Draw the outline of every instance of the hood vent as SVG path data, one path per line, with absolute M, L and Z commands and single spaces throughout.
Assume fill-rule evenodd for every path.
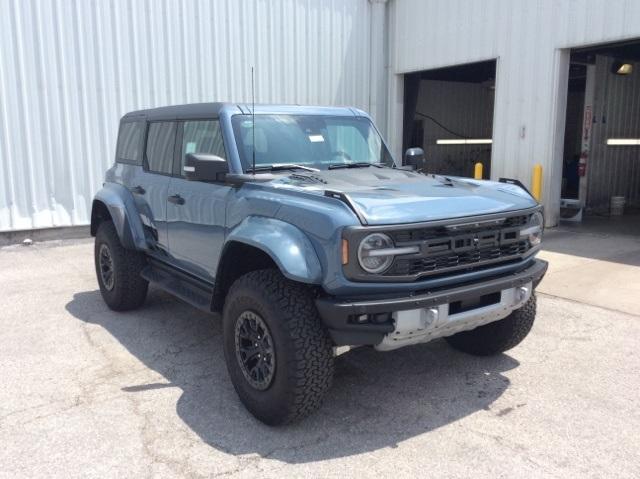
M 289 175 L 289 178 L 301 181 L 318 184 L 318 183 L 323 184 L 327 184 L 328 182 L 326 180 L 319 176 L 315 175 L 308 175 L 297 173 L 293 173 Z
M 389 180 L 391 179 L 387 176 L 382 175 L 377 173 L 373 173 L 373 175 L 377 178 L 381 180 Z

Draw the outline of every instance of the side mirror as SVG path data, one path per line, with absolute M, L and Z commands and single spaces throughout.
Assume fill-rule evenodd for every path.
M 213 182 L 224 181 L 225 176 L 228 171 L 228 165 L 225 159 L 215 155 L 207 154 L 190 153 L 186 155 L 183 170 L 184 175 L 187 180 L 207 182 Z
M 412 167 L 413 170 L 423 170 L 426 165 L 426 161 L 424 152 L 423 148 L 415 147 L 406 150 L 404 157 L 404 165 Z

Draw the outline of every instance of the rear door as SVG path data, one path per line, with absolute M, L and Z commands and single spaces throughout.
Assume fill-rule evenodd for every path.
M 202 153 L 213 154 L 223 158 L 227 158 L 219 122 L 216 118 L 209 120 L 194 120 L 184 121 L 179 124 L 176 149 L 177 153 L 174 175 L 170 182 L 168 194 L 167 219 L 170 254 L 181 267 L 209 281 L 213 281 L 225 236 L 226 207 L 232 188 L 222 183 L 209 183 L 186 180 L 183 175 L 184 160 L 187 153 Z
M 125 180 L 125 184 L 133 194 L 137 208 L 152 249 L 165 255 L 168 251 L 168 242 L 166 221 L 167 207 L 167 192 L 172 169 L 176 131 L 176 122 L 152 122 L 147 125 L 142 168 L 138 168 Z

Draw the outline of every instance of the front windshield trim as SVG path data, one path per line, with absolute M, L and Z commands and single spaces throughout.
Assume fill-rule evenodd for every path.
M 395 167 L 395 163 L 384 140 L 371 120 L 365 116 L 278 113 L 270 114 L 255 114 L 255 127 L 251 114 L 237 114 L 231 116 L 232 128 L 241 166 L 245 173 L 254 172 L 252 165 L 253 134 L 250 134 L 251 128 L 255 128 L 256 159 L 255 172 L 271 170 L 282 165 L 296 165 L 303 169 L 327 170 L 342 167 L 337 165 L 346 165 L 365 164 L 380 167 Z

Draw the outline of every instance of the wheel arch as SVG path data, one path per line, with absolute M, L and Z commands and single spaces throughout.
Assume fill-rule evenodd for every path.
M 134 202 L 132 195 L 124 186 L 112 183 L 107 183 L 98 192 L 94 198 L 92 205 L 90 230 L 92 237 L 96 235 L 100 223 L 104 221 L 112 221 L 114 225 L 119 238 L 123 246 L 128 249 L 146 249 L 146 242 L 143 227 Z
M 98 199 L 94 199 L 92 203 L 91 216 L 90 230 L 91 236 L 95 237 L 97 233 L 99 225 L 104 221 L 113 221 L 112 217 L 107 206 L 103 201 Z
M 241 276 L 251 271 L 270 268 L 277 269 L 287 278 L 297 282 L 309 284 L 320 284 L 322 280 L 322 268 L 317 255 L 310 241 L 304 233 L 295 226 L 277 219 L 258 217 L 249 217 L 244 220 L 228 237 L 222 252 L 217 270 L 211 310 L 218 311 L 222 309 L 226 295 L 232 283 Z

